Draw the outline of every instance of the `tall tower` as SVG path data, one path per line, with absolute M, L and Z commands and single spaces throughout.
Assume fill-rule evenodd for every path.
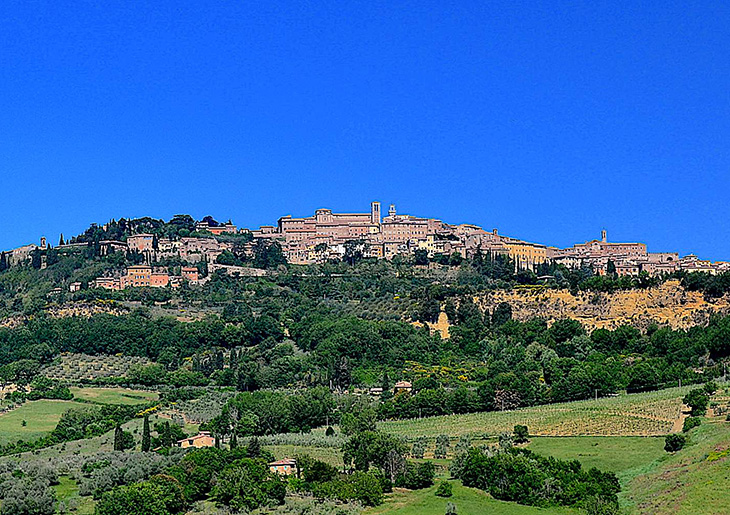
M 394 204 L 390 204 L 389 211 L 388 210 L 389 216 L 394 217 L 396 214 L 396 209 Z
M 371 223 L 380 225 L 381 221 L 381 211 L 380 202 L 374 200 L 371 204 Z
M 601 231 L 601 239 L 603 243 L 606 243 L 607 241 L 607 232 L 605 229 Z

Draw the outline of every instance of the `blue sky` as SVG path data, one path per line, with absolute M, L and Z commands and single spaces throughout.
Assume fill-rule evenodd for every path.
M 730 3 L 650 2 L 523 2 L 365 1 L 251 2 L 4 1 L 0 3 L 0 248 L 6 249 L 47 236 L 51 242 L 83 231 L 88 224 L 126 216 L 211 215 L 251 227 L 273 223 L 283 214 L 308 215 L 317 207 L 366 211 L 371 200 L 396 203 L 399 211 L 456 222 L 472 222 L 529 240 L 563 246 L 591 239 L 607 228 L 610 240 L 644 240 L 651 250 L 675 250 L 714 259 L 730 259 L 730 202 Z

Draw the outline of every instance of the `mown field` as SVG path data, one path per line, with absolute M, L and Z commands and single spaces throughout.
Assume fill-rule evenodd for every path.
M 722 416 L 714 419 L 706 419 L 701 426 L 689 432 L 689 445 L 674 455 L 667 454 L 657 461 L 648 464 L 624 485 L 620 498 L 627 512 L 644 515 L 699 514 L 721 515 L 730 513 L 730 498 L 727 494 L 730 486 L 730 422 L 726 422 Z
M 69 409 L 76 407 L 83 407 L 84 404 L 71 401 L 49 400 L 40 400 L 36 401 L 29 401 L 7 413 L 0 414 L 0 445 L 21 440 L 34 440 L 43 436 L 55 428 L 63 413 Z
M 545 509 L 527 506 L 496 500 L 484 492 L 476 489 L 464 487 L 461 481 L 450 481 L 453 488 L 453 496 L 448 499 L 437 497 L 435 493 L 438 483 L 431 488 L 415 491 L 410 491 L 397 489 L 394 493 L 387 496 L 387 500 L 383 505 L 365 510 L 363 515 L 444 515 L 447 503 L 451 502 L 456 505 L 458 515 L 564 515 L 573 514 L 578 515 L 580 511 L 567 508 L 553 508 Z
M 86 387 L 82 388 L 76 387 L 71 387 L 70 390 L 76 399 L 83 400 L 99 404 L 113 404 L 136 405 L 158 400 L 160 396 L 155 392 L 122 388 L 96 388 Z
M 594 467 L 619 474 L 644 466 L 665 456 L 664 445 L 664 439 L 659 437 L 533 437 L 527 447 L 534 452 L 564 460 L 572 460 L 577 459 L 585 469 Z
M 422 437 L 434 438 L 440 434 L 446 434 L 455 437 L 467 435 L 477 439 L 494 437 L 503 432 L 511 432 L 516 424 L 528 425 L 531 434 L 539 436 L 658 436 L 681 430 L 682 398 L 690 388 L 684 387 L 624 396 L 546 405 L 501 412 L 490 412 L 443 416 L 409 420 L 388 421 L 381 424 L 382 430 L 409 438 Z

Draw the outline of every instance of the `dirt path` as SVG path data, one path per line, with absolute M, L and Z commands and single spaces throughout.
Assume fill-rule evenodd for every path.
M 675 420 L 672 429 L 672 433 L 678 433 L 682 432 L 684 421 L 690 414 L 685 410 L 686 406 L 683 406 L 681 413 L 679 418 Z

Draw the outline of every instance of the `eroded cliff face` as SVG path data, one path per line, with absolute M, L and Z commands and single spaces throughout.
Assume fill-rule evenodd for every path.
M 488 293 L 475 298 L 475 302 L 483 309 L 493 310 L 500 302 L 507 302 L 512 306 L 513 318 L 522 321 L 535 317 L 542 317 L 552 321 L 563 318 L 571 318 L 580 321 L 588 331 L 598 328 L 613 329 L 624 324 L 630 324 L 642 330 L 652 323 L 685 329 L 692 326 L 706 323 L 712 313 L 730 314 L 730 299 L 726 296 L 720 299 L 706 300 L 700 292 L 690 292 L 683 289 L 678 281 L 668 281 L 656 288 L 608 293 L 581 292 L 574 296 L 567 290 L 531 289 L 517 289 L 509 291 L 497 291 Z

